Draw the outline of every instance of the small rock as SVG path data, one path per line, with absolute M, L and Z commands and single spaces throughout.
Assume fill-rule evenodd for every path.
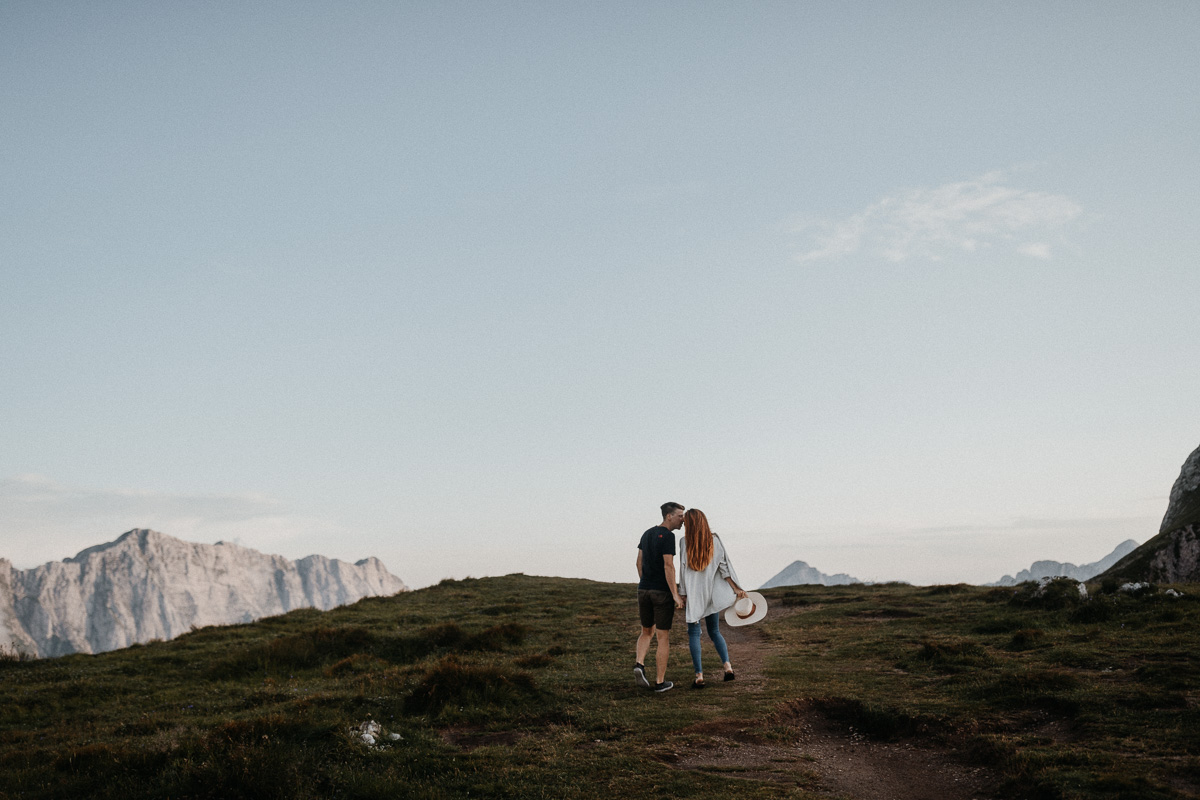
M 1140 591 L 1149 587 L 1149 583 L 1141 582 L 1129 582 L 1122 584 L 1118 589 L 1123 592 L 1131 593 Z
M 1170 597 L 1175 598 L 1182 597 L 1184 593 L 1171 589 L 1166 589 L 1164 594 Z
M 396 733 L 391 733 L 387 735 L 388 739 L 392 741 L 397 741 L 402 738 L 400 734 Z
M 360 735 L 360 739 L 364 744 L 371 745 L 376 745 L 376 740 L 374 736 L 368 733 L 364 733 Z

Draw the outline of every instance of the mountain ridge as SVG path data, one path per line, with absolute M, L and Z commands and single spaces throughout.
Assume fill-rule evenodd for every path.
M 154 639 L 171 639 L 195 627 L 245 622 L 305 607 L 327 610 L 369 596 L 390 595 L 409 588 L 374 556 L 350 563 L 314 554 L 294 561 L 227 542 L 208 544 L 189 542 L 147 529 L 132 529 L 115 540 L 86 548 L 72 557 L 24 570 L 15 569 L 9 560 L 0 558 L 0 645 L 43 657 L 107 651 Z
M 1098 576 L 1138 548 L 1138 544 L 1135 540 L 1129 539 L 1121 543 L 1111 552 L 1100 560 L 1088 564 L 1076 565 L 1072 563 L 1043 560 L 1036 561 L 1027 569 L 1019 571 L 1015 576 L 1005 575 L 998 581 L 982 585 L 989 586 L 1013 586 L 1023 582 L 1038 580 L 1049 577 L 1068 577 L 1078 581 L 1086 581 Z

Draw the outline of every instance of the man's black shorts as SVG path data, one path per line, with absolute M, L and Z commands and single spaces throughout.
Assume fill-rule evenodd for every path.
M 671 630 L 675 609 L 675 604 L 673 596 L 670 591 L 656 590 L 638 590 L 638 602 L 641 626 L 645 628 L 656 627 L 660 630 Z

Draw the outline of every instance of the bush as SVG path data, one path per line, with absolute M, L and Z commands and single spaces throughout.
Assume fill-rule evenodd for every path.
M 917 654 L 918 659 L 947 672 L 955 672 L 967 667 L 987 666 L 993 663 L 993 659 L 981 645 L 969 640 L 950 640 L 944 641 L 926 640 L 921 642 L 920 649 Z
M 526 673 L 518 672 L 508 673 L 494 666 L 476 666 L 462 663 L 453 654 L 443 659 L 426 673 L 423 679 L 404 701 L 404 712 L 411 714 L 436 714 L 449 705 L 464 707 L 497 706 L 511 706 L 523 703 L 536 691 L 532 677 Z
M 16 664 L 36 660 L 37 656 L 22 649 L 15 645 L 11 647 L 0 646 L 0 666 L 7 664 Z
M 936 585 L 930 588 L 926 593 L 931 596 L 941 595 L 956 594 L 964 593 L 970 591 L 973 587 L 967 584 L 960 583 L 951 585 Z
M 520 657 L 514 660 L 515 665 L 525 668 L 539 668 L 546 667 L 554 663 L 554 657 L 547 654 L 531 654 L 531 655 Z
M 1070 622 L 1087 624 L 1104 622 L 1110 620 L 1115 615 L 1116 609 L 1115 605 L 1109 598 L 1097 598 L 1073 610 L 1069 616 Z
M 1026 625 L 1026 621 L 1013 617 L 1005 617 L 987 621 L 980 624 L 973 628 L 973 632 L 986 635 L 1010 633 L 1021 629 Z
M 1046 610 L 1054 610 L 1077 606 L 1087 600 L 1086 595 L 1080 592 L 1081 583 L 1069 578 L 1059 577 L 1046 581 L 1022 583 L 1010 602 L 1015 605 Z
M 1008 649 L 1015 651 L 1023 651 L 1032 649 L 1039 645 L 1044 636 L 1044 632 L 1039 629 L 1023 629 L 1015 632 L 1009 642 Z
M 1006 603 L 1011 601 L 1017 593 L 1018 590 L 1010 587 L 995 587 L 983 594 L 983 601 L 991 603 Z
M 528 627 L 515 623 L 503 623 L 472 634 L 466 632 L 453 622 L 426 628 L 418 634 L 414 643 L 418 648 L 422 644 L 427 645 L 429 650 L 436 648 L 444 648 L 459 652 L 486 651 L 498 651 L 509 645 L 522 643 L 528 631 Z

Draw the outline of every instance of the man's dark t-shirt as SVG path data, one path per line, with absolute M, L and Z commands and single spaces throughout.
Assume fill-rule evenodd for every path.
M 638 548 L 642 551 L 642 577 L 638 586 L 638 590 L 652 590 L 671 591 L 666 579 L 663 555 L 676 555 L 675 535 L 666 527 L 656 526 L 644 532 Z

